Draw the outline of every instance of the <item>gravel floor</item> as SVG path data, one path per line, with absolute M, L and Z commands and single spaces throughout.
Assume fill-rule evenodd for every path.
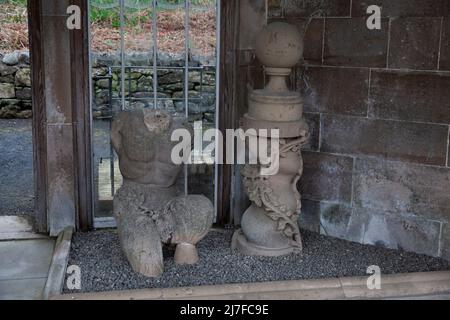
M 70 256 L 69 265 L 77 264 L 81 269 L 82 279 L 82 292 L 87 292 L 144 288 L 191 286 L 213 284 L 254 282 L 364 275 L 369 265 L 379 265 L 383 274 L 410 272 L 450 270 L 450 263 L 436 258 L 377 247 L 363 245 L 303 231 L 304 250 L 302 254 L 274 258 L 242 256 L 232 252 L 229 246 L 233 231 L 212 231 L 199 245 L 200 262 L 193 266 L 176 266 L 173 261 L 173 250 L 165 250 L 165 273 L 160 278 L 147 278 L 133 272 L 121 251 L 117 235 L 113 229 L 87 233 L 77 233 L 74 237 Z
M 0 119 L 0 215 L 29 215 L 33 214 L 34 208 L 33 168 L 32 131 L 31 120 L 8 120 Z
M 0 119 L 0 215 L 32 215 L 34 211 L 34 190 L 32 132 L 32 123 L 31 119 Z M 94 160 L 95 168 L 94 173 L 98 172 L 97 168 L 101 158 L 105 158 L 109 157 L 109 121 L 95 120 L 93 130 L 94 134 L 93 138 L 94 142 Z M 97 175 L 93 178 L 98 180 Z

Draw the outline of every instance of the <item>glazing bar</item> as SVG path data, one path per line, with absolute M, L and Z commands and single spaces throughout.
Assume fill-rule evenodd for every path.
M 125 7 L 124 2 L 126 0 L 119 0 L 120 10 L 120 39 L 121 61 L 121 110 L 124 110 L 125 106 L 125 44 L 124 33 L 125 35 L 124 28 L 124 11 Z
M 153 108 L 156 109 L 158 101 L 157 102 L 158 91 L 157 93 L 158 86 L 157 65 L 157 52 L 158 48 L 157 41 L 157 0 L 153 0 L 152 3 L 152 23 L 153 53 L 153 97 L 154 101 L 153 104 Z
M 189 51 L 190 47 L 189 40 L 190 32 L 189 28 L 190 16 L 189 12 L 190 8 L 190 0 L 185 0 L 185 72 L 184 87 L 185 109 L 185 117 L 188 118 L 189 116 Z M 186 163 L 184 166 L 184 183 L 185 195 L 188 195 L 188 166 Z
M 220 108 L 219 110 L 220 102 L 219 98 L 220 88 L 219 84 L 220 82 L 220 76 L 219 72 L 220 68 L 220 61 L 221 44 L 220 37 L 221 15 L 221 0 L 216 0 L 216 72 L 215 74 L 216 78 L 215 82 L 216 88 L 215 96 L 216 101 L 215 116 L 215 126 L 218 130 L 219 122 Z M 215 221 L 217 221 L 218 205 L 218 194 L 219 190 L 218 185 L 218 170 L 219 156 L 221 156 L 221 152 L 218 152 L 222 147 L 219 143 L 217 135 L 215 138 L 215 153 L 214 192 L 214 203 Z

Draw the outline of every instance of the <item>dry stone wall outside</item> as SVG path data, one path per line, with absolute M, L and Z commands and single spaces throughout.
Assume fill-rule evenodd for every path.
M 30 66 L 28 52 L 15 52 L 10 54 L 0 55 L 0 118 L 28 118 L 32 117 Z M 92 71 L 93 95 L 92 105 L 94 118 L 107 118 L 111 116 L 112 111 L 119 111 L 121 102 L 121 70 L 118 55 L 94 55 Z M 196 57 L 195 61 L 191 62 L 189 74 L 189 116 L 191 121 L 200 120 L 213 124 L 215 119 L 215 84 L 216 80 L 215 63 L 206 57 Z M 126 68 L 125 81 L 125 109 L 137 109 L 147 107 L 153 107 L 153 71 L 150 56 L 130 54 L 127 59 L 129 65 L 133 68 Z M 167 69 L 158 70 L 158 98 L 163 99 L 158 102 L 158 108 L 164 109 L 174 114 L 185 115 L 183 62 L 172 56 L 168 55 L 158 61 L 158 65 Z

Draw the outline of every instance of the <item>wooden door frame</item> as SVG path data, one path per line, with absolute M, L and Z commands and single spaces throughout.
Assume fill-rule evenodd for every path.
M 44 49 L 41 39 L 43 30 L 41 17 L 42 7 L 42 0 L 28 0 L 27 2 L 29 37 L 30 61 L 31 65 L 32 99 L 32 126 L 34 177 L 35 211 L 35 231 L 42 233 L 48 233 L 47 216 L 47 163 L 46 159 L 47 151 L 47 142 L 46 117 L 44 83 L 45 85 L 43 68 L 44 64 Z
M 86 231 L 94 227 L 93 190 L 93 167 L 92 136 L 91 79 L 90 75 L 89 38 L 89 0 L 72 0 L 72 4 L 76 5 L 81 8 L 82 16 L 81 30 L 76 29 L 71 31 L 71 48 L 70 52 L 71 56 L 72 92 L 72 102 L 74 125 L 74 147 L 76 190 L 76 210 L 77 214 L 76 218 L 78 229 L 82 231 Z
M 224 133 L 226 129 L 235 129 L 239 121 L 237 112 L 237 89 L 239 34 L 239 0 L 222 0 L 220 12 L 221 16 L 220 23 L 220 42 L 219 95 L 219 130 Z M 230 164 L 222 164 L 218 166 L 218 202 L 217 223 L 223 226 L 233 223 L 232 215 L 233 182 L 234 166 Z M 226 160 L 226 148 L 223 148 L 223 156 Z M 227 144 L 225 135 L 222 143 Z
M 73 129 L 73 147 L 75 179 L 74 184 L 76 209 L 75 214 L 76 228 L 85 231 L 93 227 L 92 166 L 91 121 L 89 62 L 89 18 L 87 14 L 88 6 L 88 0 L 72 0 L 71 4 L 78 5 L 82 13 L 82 24 L 81 29 L 71 30 L 70 41 L 71 67 L 71 92 L 67 92 L 71 97 Z M 27 0 L 28 15 L 32 88 L 32 109 L 34 179 L 35 195 L 35 231 L 47 234 L 49 227 L 47 212 L 48 208 L 49 189 L 47 177 L 47 137 L 45 83 L 44 64 L 45 48 L 43 44 L 42 4 L 44 0 Z
M 76 228 L 83 231 L 93 228 L 94 221 L 93 198 L 93 182 L 92 143 L 91 126 L 92 122 L 90 102 L 89 49 L 89 31 L 88 0 L 72 0 L 72 4 L 78 5 L 82 13 L 82 30 L 72 30 L 70 49 L 71 54 L 72 86 L 72 98 L 74 129 L 74 154 L 75 180 Z M 47 143 L 45 81 L 43 73 L 45 49 L 42 43 L 42 0 L 28 0 L 28 6 L 30 49 L 30 56 L 32 67 L 33 118 L 33 149 L 35 192 L 35 210 L 36 230 L 43 233 L 48 232 L 47 209 L 48 190 L 47 171 Z M 219 84 L 220 91 L 219 104 L 219 129 L 224 131 L 229 128 L 236 128 L 237 122 L 236 104 L 237 66 L 237 56 L 239 41 L 239 0 L 222 0 L 220 6 L 220 51 Z M 233 165 L 218 165 L 218 224 L 225 225 L 232 222 L 231 206 Z

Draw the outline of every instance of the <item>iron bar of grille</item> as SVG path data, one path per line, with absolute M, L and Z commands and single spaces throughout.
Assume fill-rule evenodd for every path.
M 129 106 L 131 109 L 131 103 L 132 86 L 131 72 L 131 68 L 127 68 L 128 72 L 128 96 Z
M 215 77 L 216 95 L 215 99 L 216 105 L 215 112 L 215 127 L 218 128 L 219 120 L 219 104 L 220 106 L 219 91 L 220 88 L 219 84 L 220 78 L 219 72 L 220 64 L 220 53 L 221 47 L 220 36 L 221 14 L 221 0 L 216 0 L 216 56 Z M 215 163 L 214 186 L 214 204 L 215 220 L 217 223 L 218 201 L 218 170 L 219 156 L 221 156 L 221 152 L 219 151 L 222 146 L 220 146 L 217 135 L 217 131 L 216 130 L 215 143 Z
M 185 115 L 187 120 L 189 117 L 189 57 L 190 43 L 189 39 L 190 33 L 189 26 L 190 14 L 189 16 L 190 4 L 190 0 L 185 0 L 185 54 L 184 87 L 185 109 Z M 185 195 L 188 195 L 188 164 L 184 164 L 184 191 Z
M 126 0 L 119 0 L 120 6 L 120 39 L 121 61 L 121 110 L 124 110 L 125 106 L 125 53 L 125 44 L 124 33 L 125 35 L 124 28 L 124 1 Z
M 112 143 L 111 142 L 109 143 L 110 149 L 110 171 L 111 191 L 111 196 L 114 196 L 115 186 L 115 182 L 114 175 L 115 171 L 114 164 L 114 151 Z M 112 91 L 113 93 L 112 84 L 113 80 L 112 76 L 112 72 L 110 68 L 109 68 L 108 72 L 109 78 L 109 84 L 108 82 L 109 88 L 109 99 L 110 111 L 111 119 L 109 122 L 109 127 L 111 133 L 112 131 L 112 119 L 114 115 L 114 113 L 112 103 Z
M 194 67 L 196 66 L 191 66 L 190 65 L 189 70 L 195 70 L 208 69 L 215 70 L 216 66 L 214 65 L 201 65 L 203 66 Z M 158 71 L 159 70 L 169 70 L 174 69 L 183 70 L 186 68 L 183 66 L 157 66 Z M 134 69 L 144 69 L 142 70 L 148 69 L 152 69 L 153 67 L 154 66 L 149 66 L 129 65 L 131 66 L 127 66 L 127 68 Z M 110 67 L 113 68 L 119 68 L 122 66 L 118 65 L 114 65 Z
M 169 98 L 159 97 L 155 100 L 160 101 L 171 101 L 169 100 L 176 101 L 185 101 L 185 98 Z M 136 100 L 146 100 L 153 99 L 152 95 L 148 97 L 134 97 L 131 99 Z M 190 98 L 191 101 L 198 101 L 202 100 L 202 98 Z M 122 99 L 118 97 L 116 98 L 112 98 L 112 100 L 118 100 Z
M 183 101 L 186 99 L 182 98 L 169 98 L 159 97 L 155 100 L 160 101 Z M 147 100 L 152 99 L 153 101 L 153 97 L 149 96 L 150 97 L 133 97 L 132 99 L 137 101 L 142 100 Z M 200 101 L 203 99 L 201 98 L 190 98 L 190 101 Z M 122 98 L 112 98 L 112 100 L 119 100 Z
M 153 100 L 154 98 L 153 105 L 153 109 L 156 109 L 157 107 L 158 100 L 157 99 L 158 80 L 157 71 L 158 71 L 157 66 L 157 47 L 158 49 L 157 40 L 157 0 L 153 0 L 152 3 L 152 24 L 153 54 Z

